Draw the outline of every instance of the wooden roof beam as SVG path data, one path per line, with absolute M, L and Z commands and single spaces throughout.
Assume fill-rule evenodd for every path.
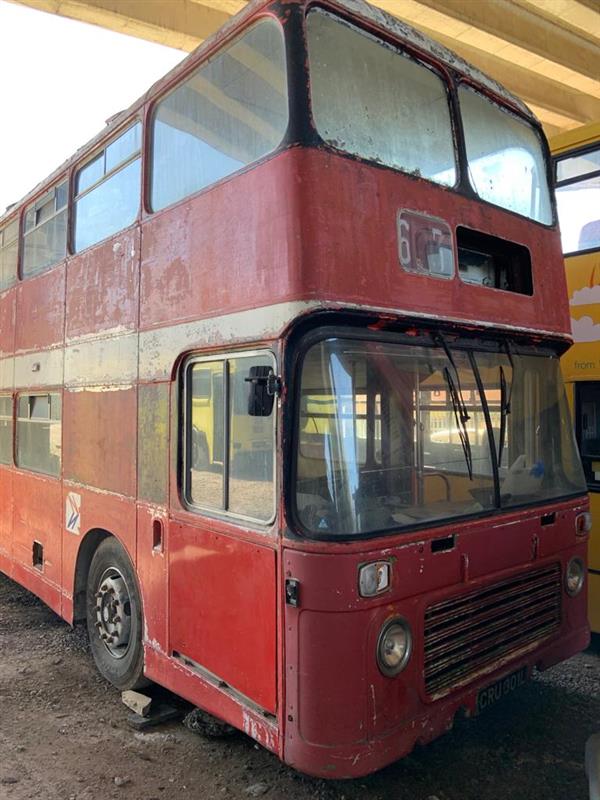
M 600 119 L 600 99 L 569 88 L 559 82 L 550 79 L 477 48 L 421 27 L 424 33 L 435 38 L 446 46 L 452 49 L 463 58 L 497 80 L 508 89 L 519 96 L 527 103 L 570 119 L 574 124 L 582 124 Z
M 543 17 L 509 0 L 495 0 L 491 2 L 464 2 L 464 0 L 419 0 L 420 4 L 432 9 L 446 16 L 494 36 L 562 66 L 597 81 L 600 67 L 600 57 L 597 46 L 584 37 L 553 24 Z
M 600 6 L 597 0 L 511 0 L 515 3 L 549 20 L 554 24 L 566 27 L 592 41 L 600 40 Z
M 141 2 L 137 0 L 10 0 L 25 6 L 77 20 L 190 52 L 230 19 L 230 13 L 219 9 L 217 1 L 212 5 L 199 4 L 190 0 L 170 0 L 166 2 Z

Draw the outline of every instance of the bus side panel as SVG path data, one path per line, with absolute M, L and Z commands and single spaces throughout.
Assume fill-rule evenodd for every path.
M 114 386 L 110 387 L 64 391 L 64 478 L 81 484 L 131 497 L 135 497 L 136 477 L 136 458 L 137 392 L 134 386 Z
M 4 572 L 8 574 L 10 567 L 10 560 L 12 553 L 13 523 L 13 471 L 5 467 L 0 467 L 0 571 Z
M 40 597 L 56 612 L 60 613 L 61 557 L 62 506 L 61 485 L 59 480 L 39 475 L 14 471 L 13 478 L 14 524 L 13 543 L 13 577 Z M 41 561 L 38 544 L 42 546 Z
M 138 228 L 131 228 L 73 258 L 69 261 L 66 302 L 66 340 L 108 330 L 134 330 L 137 320 L 138 292 L 138 268 L 140 249 L 140 232 Z
M 594 525 L 590 539 L 588 551 L 588 614 L 591 628 L 595 633 L 600 633 L 600 494 L 597 492 L 590 492 L 590 508 Z
M 144 610 L 144 641 L 146 646 L 164 653 L 168 653 L 168 578 L 166 553 L 169 545 L 166 539 L 167 527 L 167 511 L 154 506 L 139 504 L 137 510 L 138 535 L 137 542 L 137 569 Z
M 244 541 L 187 524 L 171 522 L 169 534 L 170 588 L 170 650 L 194 662 L 269 712 L 275 714 L 276 708 L 276 552 L 271 548 Z
M 68 622 L 73 620 L 73 602 L 75 571 L 78 552 L 85 535 L 93 530 L 103 530 L 116 537 L 124 548 L 135 566 L 136 560 L 136 512 L 134 500 L 116 495 L 98 491 L 65 481 L 63 490 L 62 509 L 64 509 L 65 519 L 62 537 L 63 545 L 63 561 L 64 591 L 62 615 Z M 73 519 L 73 501 L 79 509 L 79 519 Z
M 64 303 L 65 273 L 64 264 L 35 277 L 29 278 L 18 285 L 17 294 L 17 319 L 15 347 L 16 351 L 31 350 L 48 347 L 62 343 L 64 330 Z
M 16 304 L 16 287 L 0 295 L 0 355 L 8 355 L 14 353 L 15 322 Z
M 600 382 L 600 303 L 596 302 L 600 278 L 600 255 L 597 251 L 566 257 L 566 272 L 574 345 L 561 357 L 561 365 L 567 385 L 569 400 L 573 417 L 581 410 L 577 408 L 576 398 L 578 386 L 584 388 L 587 381 Z M 588 555 L 589 570 L 588 575 L 588 613 L 591 630 L 600 634 L 600 494 L 596 491 L 590 491 L 590 510 L 592 514 L 593 526 L 589 542 Z M 600 409 L 596 409 L 596 415 L 600 414 Z
M 299 276 L 298 257 L 301 244 L 297 232 L 298 218 L 294 211 L 295 196 L 293 179 L 290 174 L 297 160 L 296 152 L 288 151 L 245 173 L 222 183 L 145 221 L 142 238 L 142 265 L 140 292 L 140 328 L 146 329 L 156 325 L 235 311 L 284 301 L 294 294 L 295 282 Z
M 600 632 L 600 572 L 590 572 L 588 576 L 588 614 L 591 630 L 595 632 Z

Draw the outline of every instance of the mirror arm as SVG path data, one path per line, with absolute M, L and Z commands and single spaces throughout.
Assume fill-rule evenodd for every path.
M 267 394 L 270 396 L 280 396 L 282 389 L 282 380 L 280 376 L 275 375 L 275 373 L 271 371 L 268 376 L 262 376 L 246 377 L 244 380 L 249 383 L 266 387 Z

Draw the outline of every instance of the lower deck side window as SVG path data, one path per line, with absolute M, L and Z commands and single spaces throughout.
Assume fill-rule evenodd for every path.
M 12 395 L 0 395 L 0 463 L 5 464 L 12 464 L 12 459 L 13 451 L 12 447 L 13 441 L 13 430 Z
M 18 396 L 16 432 L 17 436 L 17 466 L 37 472 L 56 476 L 60 474 L 61 460 L 62 411 L 61 394 L 53 393 L 22 395 Z
M 187 366 L 185 384 L 185 404 L 186 412 L 184 430 L 185 455 L 184 478 L 183 482 L 186 501 L 191 505 L 220 512 L 226 512 L 266 523 L 274 517 L 274 453 L 275 419 L 274 406 L 257 414 L 251 403 L 255 384 L 249 378 L 257 372 L 273 372 L 275 364 L 272 354 L 260 353 L 213 360 L 193 361 Z

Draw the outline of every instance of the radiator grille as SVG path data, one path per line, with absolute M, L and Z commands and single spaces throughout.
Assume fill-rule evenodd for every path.
M 545 638 L 559 627 L 561 610 L 561 577 L 559 564 L 554 564 L 543 568 L 518 575 L 467 594 L 446 600 L 429 607 L 425 613 L 424 660 L 425 688 L 430 695 L 437 694 L 467 681 L 473 676 L 511 653 Z

